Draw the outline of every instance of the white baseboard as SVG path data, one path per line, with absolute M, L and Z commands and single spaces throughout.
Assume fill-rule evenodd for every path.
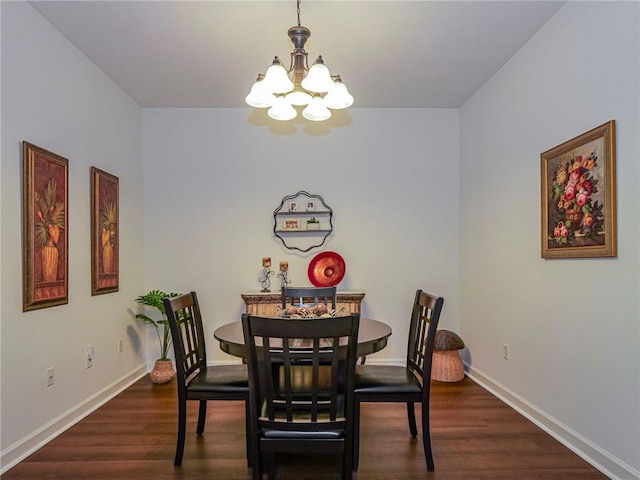
M 37 430 L 31 433 L 0 452 L 1 475 L 31 454 L 74 425 L 147 374 L 146 364 L 125 375 L 92 396 L 81 402 Z
M 495 380 L 472 367 L 465 365 L 469 378 L 500 399 L 553 437 L 611 479 L 618 480 L 640 480 L 640 472 L 621 461 L 579 434 L 505 387 Z

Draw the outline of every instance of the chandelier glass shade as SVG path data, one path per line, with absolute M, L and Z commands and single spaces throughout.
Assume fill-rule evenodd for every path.
M 339 75 L 332 75 L 320 55 L 312 66 L 308 66 L 308 54 L 303 48 L 311 34 L 310 30 L 300 24 L 300 0 L 297 0 L 298 14 L 298 25 L 290 28 L 287 33 L 294 46 L 289 68 L 285 69 L 282 60 L 276 56 L 265 74 L 259 74 L 245 100 L 248 105 L 257 108 L 268 108 L 268 116 L 276 120 L 287 121 L 295 118 L 299 112 L 294 107 L 305 107 L 302 111 L 303 118 L 313 121 L 322 121 L 331 117 L 331 109 L 344 109 L 352 105 L 354 101 Z

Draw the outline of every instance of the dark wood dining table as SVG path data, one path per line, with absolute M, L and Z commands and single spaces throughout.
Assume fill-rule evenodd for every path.
M 383 349 L 387 345 L 387 341 L 392 332 L 392 330 L 390 326 L 380 321 L 364 318 L 360 318 L 357 352 L 357 357 L 365 357 Z M 221 350 L 230 355 L 242 358 L 246 357 L 242 325 L 241 321 L 236 321 L 224 325 L 218 328 L 214 332 L 214 338 L 219 341 Z

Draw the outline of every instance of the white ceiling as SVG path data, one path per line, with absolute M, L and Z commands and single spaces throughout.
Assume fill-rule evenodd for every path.
M 320 53 L 333 74 L 339 74 L 355 98 L 354 107 L 459 107 L 509 59 L 562 5 L 564 1 L 383 1 L 303 0 L 301 4 L 301 23 L 312 31 L 306 48 L 311 63 Z M 292 46 L 287 35 L 288 28 L 297 24 L 295 0 L 219 1 L 46 1 L 30 2 L 45 18 L 143 107 L 240 107 L 258 73 L 264 73 L 276 54 L 287 63 Z

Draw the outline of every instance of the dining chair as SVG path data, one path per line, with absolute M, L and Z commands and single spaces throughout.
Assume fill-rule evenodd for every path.
M 243 331 L 247 352 L 250 398 L 250 431 L 252 448 L 253 480 L 261 480 L 267 463 L 270 480 L 275 478 L 275 453 L 335 454 L 340 457 L 341 479 L 346 480 L 352 479 L 354 400 L 354 378 L 360 313 L 353 313 L 348 316 L 342 317 L 296 319 L 242 315 Z M 295 368 L 299 362 L 309 366 L 306 382 L 294 377 L 300 372 Z
M 246 365 L 207 366 L 207 360 L 203 324 L 196 291 L 175 297 L 165 297 L 163 301 L 171 331 L 176 363 L 176 373 L 178 392 L 178 434 L 174 465 L 181 465 L 183 457 L 186 432 L 187 402 L 191 400 L 199 401 L 199 409 L 196 433 L 201 436 L 204 432 L 207 410 L 207 402 L 211 400 L 236 400 L 245 402 L 245 423 L 248 428 L 249 415 L 248 406 L 249 391 Z M 247 436 L 247 459 L 250 460 L 250 450 L 249 439 Z
M 337 306 L 337 286 L 330 287 L 284 287 L 282 290 L 282 306 L 283 310 L 291 305 L 299 307 L 314 306 L 319 303 L 324 303 L 327 307 L 335 310 Z
M 399 402 L 407 404 L 408 423 L 411 436 L 416 438 L 417 432 L 414 403 L 422 403 L 422 427 L 423 445 L 428 471 L 434 470 L 434 462 L 431 448 L 429 414 L 431 370 L 435 336 L 444 299 L 417 289 L 411 314 L 406 361 L 406 366 L 372 365 L 360 365 L 356 366 L 354 418 L 354 453 L 353 466 L 355 471 L 358 467 L 359 459 L 359 434 L 360 404 L 364 402 Z

